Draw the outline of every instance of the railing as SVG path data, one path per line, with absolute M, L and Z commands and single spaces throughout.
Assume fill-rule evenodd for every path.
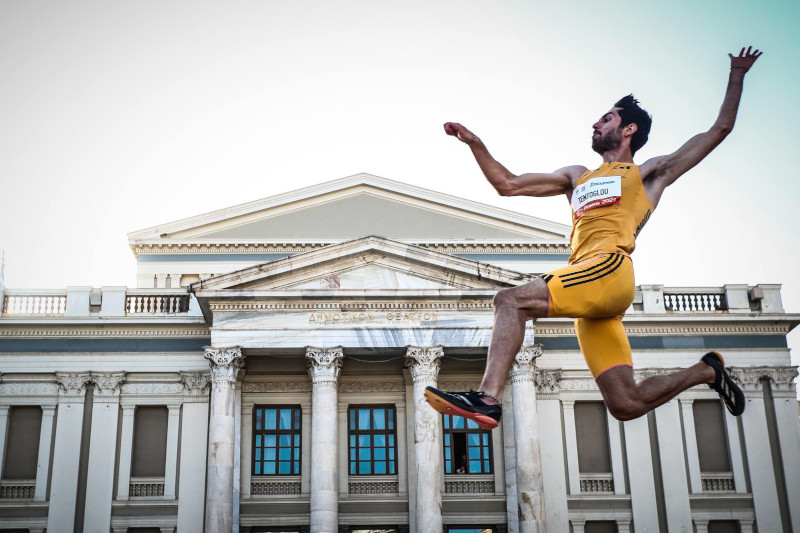
M 156 497 L 164 495 L 164 486 L 165 482 L 163 477 L 147 478 L 141 477 L 139 478 L 131 478 L 129 488 L 129 493 L 130 497 Z
M 690 292 L 690 290 L 681 290 L 678 292 L 674 289 L 665 289 L 663 294 L 664 298 L 664 305 L 667 312 L 677 313 L 704 312 L 716 312 L 728 310 L 727 304 L 724 291 L 714 292 L 705 291 L 703 292 Z
M 0 483 L 0 499 L 33 499 L 35 491 L 35 480 L 15 480 L 13 481 L 5 480 Z
M 610 473 L 582 473 L 579 480 L 581 493 L 614 493 L 614 486 L 613 475 Z
M 732 472 L 703 472 L 701 475 L 702 492 L 707 492 L 726 493 L 735 492 L 735 484 Z
M 167 313 L 172 314 L 185 313 L 189 311 L 190 296 L 187 294 L 134 294 L 126 296 L 125 310 L 127 315 L 137 314 L 144 314 Z
M 495 491 L 494 477 L 490 475 L 478 475 L 463 474 L 459 475 L 449 475 L 445 476 L 445 493 L 450 494 L 493 494 Z
M 297 495 L 301 493 L 301 481 L 297 478 L 292 478 L 285 480 L 276 480 L 273 478 L 253 478 L 251 481 L 251 496 L 270 496 L 293 495 Z
M 2 313 L 4 315 L 26 317 L 38 317 L 59 316 L 65 314 L 67 299 L 65 291 L 40 294 L 7 295 L 3 298 Z
M 362 495 L 385 494 L 398 494 L 398 481 L 383 481 L 350 481 L 348 484 L 348 490 L 349 494 Z

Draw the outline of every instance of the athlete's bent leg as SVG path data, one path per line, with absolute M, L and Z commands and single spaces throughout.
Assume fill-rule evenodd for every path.
M 499 291 L 495 296 L 493 302 L 495 310 L 493 328 L 484 376 L 479 390 L 489 395 L 484 401 L 488 404 L 494 403 L 492 399 L 502 400 L 503 391 L 513 362 L 524 341 L 525 325 L 528 320 L 546 316 L 548 309 L 549 292 L 546 284 L 542 278 L 537 278 L 533 281 L 524 285 Z
M 669 374 L 650 377 L 636 384 L 634 380 L 632 367 L 624 365 L 608 369 L 596 378 L 596 382 L 603 396 L 609 412 L 617 419 L 623 421 L 634 419 L 667 402 L 681 392 L 693 386 L 714 381 L 715 375 L 715 370 L 706 363 L 700 362 L 688 368 Z

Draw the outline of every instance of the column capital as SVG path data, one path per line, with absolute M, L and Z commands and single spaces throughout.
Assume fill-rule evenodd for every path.
M 184 402 L 192 403 L 203 402 L 208 402 L 209 389 L 211 378 L 210 374 L 201 372 L 188 372 L 182 371 L 180 374 L 180 380 L 184 387 L 183 393 L 184 395 Z
M 91 375 L 87 372 L 83 373 L 65 372 L 56 372 L 56 381 L 59 388 L 59 397 L 64 398 L 84 398 L 86 384 L 91 381 Z
M 557 398 L 560 388 L 560 383 L 562 375 L 562 369 L 538 369 L 534 376 L 534 381 L 536 386 L 537 392 L 542 399 L 553 399 Z
M 337 382 L 342 364 L 343 354 L 343 347 L 340 346 L 326 349 L 308 346 L 306 349 L 306 357 L 308 360 L 308 372 L 314 384 L 325 383 L 331 383 L 335 384 Z
M 119 400 L 120 390 L 121 384 L 126 381 L 126 372 L 92 372 L 90 375 L 90 381 L 95 384 L 94 397 L 94 401 L 105 402 Z
M 526 382 L 534 382 L 535 360 L 542 355 L 542 344 L 536 344 L 521 347 L 519 351 L 516 355 L 509 374 L 513 383 Z
M 757 367 L 730 367 L 728 370 L 733 380 L 741 386 L 744 392 L 751 393 L 762 393 L 761 379 L 768 379 L 771 383 L 774 395 L 782 397 L 786 395 L 795 396 L 795 388 L 794 379 L 797 375 L 797 366 L 779 367 L 772 367 L 761 366 Z
M 233 384 L 237 381 L 238 373 L 244 366 L 244 357 L 240 347 L 225 347 L 217 348 L 208 346 L 204 348 L 205 352 L 204 357 L 209 360 L 209 365 L 211 369 L 211 382 L 220 384 L 222 383 Z
M 444 355 L 442 345 L 424 347 L 412 346 L 408 345 L 406 355 L 406 365 L 409 369 L 413 383 L 422 380 L 426 380 L 436 382 L 441 364 L 440 360 Z

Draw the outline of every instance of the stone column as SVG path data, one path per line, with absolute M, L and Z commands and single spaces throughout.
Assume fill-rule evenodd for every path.
M 607 422 L 611 460 L 612 476 L 614 487 L 614 493 L 617 495 L 623 495 L 627 494 L 627 490 L 624 472 L 624 458 L 622 442 L 622 429 L 621 422 L 615 418 L 607 411 Z M 618 533 L 623 532 L 620 528 Z
M 50 462 L 52 434 L 55 410 L 56 405 L 42 405 L 42 416 L 38 454 L 36 481 L 34 497 L 34 501 L 45 501 Z M 2 452 L 0 449 L 0 458 L 2 458 Z
M 659 526 L 651 448 L 649 433 L 648 416 L 643 416 L 636 419 L 624 422 L 624 427 L 630 484 L 632 513 L 636 531 L 659 532 Z
M 129 499 L 130 482 L 130 478 L 132 463 L 132 455 L 133 435 L 135 415 L 135 405 L 129 405 L 121 403 L 122 415 L 122 419 L 120 441 L 120 453 L 118 470 L 117 497 L 117 501 L 124 501 Z
M 178 531 L 199 532 L 203 530 L 203 514 L 199 511 L 204 507 L 206 484 L 206 467 L 207 455 L 210 375 L 202 373 L 181 372 L 180 377 L 184 387 L 180 444 L 179 477 L 179 489 L 177 525 Z
M 325 533 L 338 531 L 338 519 L 337 432 L 338 394 L 337 384 L 343 357 L 342 346 L 328 349 L 308 347 L 306 351 L 308 362 L 308 371 L 312 381 L 311 460 L 310 533 Z
M 577 436 L 573 400 L 562 400 L 565 446 L 567 458 L 568 486 L 570 495 L 580 495 L 580 476 L 578 458 Z
M 235 431 L 235 386 L 240 371 L 244 365 L 244 358 L 239 347 L 216 348 L 205 347 L 205 357 L 210 362 L 212 387 L 211 392 L 208 443 L 207 489 L 205 507 L 205 532 L 210 533 L 233 531 L 233 502 Z
M 561 413 L 559 397 L 561 370 L 552 370 L 538 369 L 535 375 L 541 445 L 542 473 L 546 523 L 548 528 L 552 531 L 568 531 L 567 485 L 566 485 L 564 447 L 561 426 Z
M 120 385 L 125 381 L 125 372 L 109 372 L 107 373 L 91 373 L 91 379 L 94 383 L 93 405 L 88 464 L 88 475 L 86 485 L 86 498 L 84 516 L 84 532 L 106 531 L 110 529 L 115 460 L 116 456 L 116 430 L 118 421 Z
M 503 408 L 506 413 L 501 425 L 503 440 L 503 457 L 505 470 L 506 490 L 506 512 L 508 533 L 519 533 L 519 515 L 517 499 L 516 468 L 516 448 L 514 437 L 513 398 L 511 391 L 511 385 L 507 383 L 504 390 L 503 400 Z M 507 415 L 511 412 L 511 416 Z
M 168 407 L 168 420 L 165 465 L 164 497 L 170 499 L 176 499 L 177 462 L 178 454 L 178 432 L 180 420 L 180 404 L 170 404 Z
M 681 398 L 679 401 L 681 408 L 684 431 L 685 435 L 684 440 L 686 449 L 689 479 L 692 494 L 698 494 L 702 493 L 702 481 L 699 463 L 699 457 L 693 411 L 693 400 L 690 398 Z
M 746 409 L 741 417 L 750 476 L 752 494 L 757 527 L 759 532 L 772 531 L 782 531 L 782 525 L 778 495 L 770 445 L 763 392 L 761 380 L 769 377 L 769 370 L 765 368 L 737 368 L 731 369 L 731 375 L 741 386 L 747 399 Z
M 541 344 L 531 346 L 523 346 L 516 356 L 510 372 L 512 387 L 515 442 L 517 450 L 516 459 L 516 469 L 518 504 L 520 513 L 519 522 L 519 533 L 537 533 L 545 531 L 545 504 L 543 491 L 542 464 L 539 437 L 539 425 L 534 377 L 535 369 L 535 359 L 542 355 Z
M 416 533 L 442 533 L 441 491 L 442 469 L 442 452 L 441 447 L 442 437 L 441 416 L 427 402 L 424 397 L 424 391 L 427 386 L 436 386 L 443 350 L 443 346 L 420 347 L 408 346 L 406 356 L 406 365 L 409 369 L 413 383 L 414 409 L 414 442 L 416 507 L 415 518 Z
M 798 419 L 798 406 L 794 379 L 797 375 L 797 367 L 788 367 L 772 368 L 771 374 L 773 401 L 776 419 L 776 425 L 781 451 L 787 497 L 788 502 L 793 502 L 788 507 L 792 529 L 800 533 L 800 476 L 800 419 Z
M 54 447 L 47 530 L 54 533 L 72 531 L 75 520 L 77 493 L 76 479 L 78 479 L 84 407 L 85 387 L 91 378 L 89 373 L 59 373 L 55 375 L 59 388 L 58 419 Z
M 0 479 L 2 479 L 3 469 L 3 464 L 5 456 L 5 445 L 7 440 L 8 416 L 10 405 L 2 405 L 0 408 Z
M 683 446 L 684 442 L 681 430 L 680 409 L 678 400 L 674 399 L 656 408 L 655 413 L 658 441 L 659 456 L 661 467 L 667 525 L 668 531 L 684 531 L 688 532 L 692 530 L 692 521 L 686 472 L 685 468 L 676 468 L 675 465 L 686 465 Z
M 251 483 L 252 461 L 252 441 L 253 413 L 254 403 L 242 404 L 241 410 L 242 416 L 241 434 L 242 432 L 241 443 L 241 455 L 240 462 L 241 466 L 240 489 L 240 498 L 247 501 L 251 496 Z

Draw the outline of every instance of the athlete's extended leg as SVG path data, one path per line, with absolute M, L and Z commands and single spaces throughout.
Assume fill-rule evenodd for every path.
M 696 385 L 713 382 L 715 378 L 715 372 L 713 368 L 704 362 L 700 362 L 690 367 L 670 374 L 653 376 L 635 384 L 632 367 L 623 365 L 608 369 L 595 379 L 602 394 L 609 412 L 616 418 L 623 421 L 634 419 L 665 403 L 681 392 Z
M 721 396 L 730 412 L 736 416 L 744 411 L 744 396 L 739 387 L 731 380 L 724 367 L 722 356 L 716 352 L 710 352 L 703 357 L 700 362 L 686 369 L 668 374 L 650 377 L 637 384 L 634 381 L 630 346 L 620 317 L 604 318 L 584 318 L 575 320 L 577 336 L 588 365 L 594 376 L 611 414 L 619 420 L 630 420 L 638 417 L 666 402 L 684 390 L 699 384 L 706 383 Z
M 493 327 L 484 375 L 479 390 L 501 402 L 504 389 L 512 364 L 524 341 L 526 321 L 547 315 L 549 292 L 546 284 L 540 277 L 529 283 L 515 288 L 501 290 L 495 296 L 493 302 L 495 309 Z M 494 403 L 491 398 L 486 398 L 485 403 Z
M 540 277 L 527 284 L 498 292 L 494 299 L 495 313 L 494 322 L 488 357 L 483 380 L 478 392 L 449 393 L 428 386 L 424 394 L 430 405 L 442 413 L 468 417 L 485 429 L 492 429 L 497 426 L 502 414 L 500 406 L 494 400 L 501 401 L 503 391 L 512 363 L 524 340 L 525 322 L 530 319 L 547 315 L 549 293 L 546 283 Z

